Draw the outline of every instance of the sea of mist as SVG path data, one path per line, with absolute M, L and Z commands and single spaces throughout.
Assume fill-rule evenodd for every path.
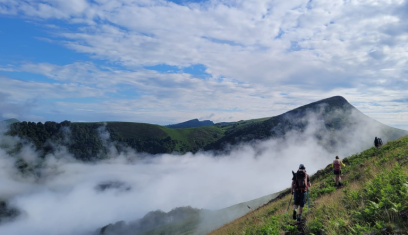
M 318 118 L 318 114 L 307 115 L 309 125 L 304 132 L 289 131 L 283 138 L 258 141 L 234 146 L 227 153 L 215 155 L 211 152 L 188 153 L 183 155 L 164 154 L 151 156 L 131 149 L 120 153 L 111 148 L 109 159 L 91 163 L 78 161 L 62 145 L 56 153 L 47 155 L 44 160 L 39 158 L 37 153 L 29 142 L 24 142 L 16 137 L 1 135 L 0 140 L 0 181 L 0 198 L 23 213 L 11 222 L 0 224 L 0 234 L 62 235 L 85 234 L 93 231 L 107 224 L 121 220 L 130 221 L 140 218 L 150 211 L 159 210 L 168 211 L 176 207 L 187 206 L 216 210 L 283 190 L 291 185 L 291 170 L 296 170 L 302 162 L 310 175 L 331 163 L 336 155 L 342 158 L 371 147 L 375 135 L 381 136 L 382 127 L 379 123 L 360 120 L 361 115 L 355 115 L 356 124 L 336 132 L 328 131 L 324 134 L 337 136 L 341 143 L 335 150 L 328 150 L 313 136 L 325 124 Z M 21 158 L 34 167 L 31 172 L 21 173 L 16 167 L 16 161 Z M 19 143 L 25 143 L 21 151 L 11 157 L 6 151 Z M 105 144 L 109 147 L 109 133 L 102 129 L 99 137 L 105 140 Z M 114 185 L 114 187 L 103 187 L 103 185 Z

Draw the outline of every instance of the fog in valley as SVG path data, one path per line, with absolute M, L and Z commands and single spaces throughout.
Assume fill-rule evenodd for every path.
M 143 217 L 147 212 L 160 209 L 166 212 L 176 207 L 185 206 L 215 210 L 277 192 L 289 187 L 291 182 L 292 170 L 296 170 L 302 162 L 310 175 L 331 163 L 336 155 L 342 158 L 372 147 L 375 135 L 381 137 L 384 126 L 375 121 L 367 121 L 360 112 L 354 111 L 352 115 L 355 121 L 354 125 L 336 131 L 322 130 L 324 123 L 319 118 L 319 114 L 311 113 L 306 117 L 309 124 L 304 132 L 292 131 L 286 134 L 283 138 L 252 142 L 231 147 L 231 151 L 215 155 L 211 152 L 188 153 L 183 155 L 173 154 L 165 154 L 152 156 L 129 149 L 124 152 L 117 152 L 109 141 L 109 133 L 101 129 L 100 138 L 104 139 L 106 147 L 110 149 L 109 159 L 90 163 L 78 161 L 61 145 L 58 152 L 46 156 L 44 160 L 40 159 L 29 142 L 1 134 L 0 145 L 0 200 L 7 201 L 8 205 L 21 211 L 20 215 L 11 221 L 4 221 L 0 226 L 0 234 L 64 235 L 83 234 L 91 232 L 107 224 L 121 220 L 130 221 Z M 18 159 L 24 159 L 31 167 L 29 171 L 22 172 L 17 169 Z M 7 152 L 20 143 L 25 144 L 21 151 L 12 156 Z M 338 144 L 332 148 L 327 148 L 325 140 L 331 138 L 338 140 Z M 323 138 L 319 140 L 315 138 L 316 132 Z M 388 140 L 383 138 L 384 143 Z

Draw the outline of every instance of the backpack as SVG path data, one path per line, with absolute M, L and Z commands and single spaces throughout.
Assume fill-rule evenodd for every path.
M 295 189 L 299 191 L 306 191 L 307 189 L 307 176 L 306 172 L 298 170 L 296 174 L 295 175 Z
M 339 160 L 334 160 L 333 164 L 334 166 L 334 170 L 338 170 L 337 171 L 341 170 L 341 166 Z

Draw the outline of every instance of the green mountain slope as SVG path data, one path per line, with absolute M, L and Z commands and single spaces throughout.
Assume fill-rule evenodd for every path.
M 358 128 L 367 127 L 363 132 L 364 136 L 361 136 L 361 140 L 370 140 L 370 144 L 365 147 L 371 146 L 371 141 L 376 134 L 382 137 L 386 141 L 398 138 L 408 134 L 407 131 L 386 126 L 366 116 L 340 96 L 333 97 L 308 104 L 274 117 L 247 121 L 243 121 L 227 125 L 217 124 L 217 126 L 225 130 L 223 137 L 205 147 L 206 150 L 220 150 L 229 144 L 236 144 L 243 141 L 259 140 L 267 138 L 279 138 L 291 132 L 296 131 L 302 133 L 306 131 L 308 127 L 313 126 L 314 130 L 313 134 L 316 139 L 320 140 L 321 144 L 328 149 L 334 149 L 347 141 L 349 133 Z
M 357 148 L 352 151 L 361 151 L 362 147 L 371 147 L 374 136 L 380 136 L 385 141 L 392 140 L 408 134 L 408 132 L 384 125 L 366 116 L 351 105 L 342 97 L 336 96 L 306 105 L 274 117 L 248 120 L 231 123 L 221 123 L 211 126 L 173 129 L 153 124 L 124 122 L 88 123 L 73 123 L 66 121 L 60 123 L 50 122 L 41 123 L 27 122 L 20 122 L 11 124 L 9 134 L 32 142 L 40 153 L 46 154 L 55 151 L 57 146 L 64 145 L 77 158 L 83 160 L 94 160 L 108 157 L 110 149 L 113 145 L 117 151 L 126 151 L 128 146 L 138 151 L 153 154 L 179 152 L 177 153 L 195 152 L 202 150 L 208 150 L 223 151 L 230 146 L 243 142 L 249 143 L 259 140 L 285 137 L 289 132 L 306 133 L 319 141 L 322 146 L 330 151 L 334 151 L 349 141 L 351 137 L 355 138 Z M 11 153 L 19 151 L 18 147 L 7 150 Z
M 310 202 L 311 207 L 305 206 L 304 219 L 299 225 L 291 219 L 292 208 L 286 216 L 286 210 L 291 196 L 289 188 L 283 193 L 284 197 L 258 209 L 210 233 L 214 235 L 219 234 L 242 234 L 246 235 L 265 234 L 408 234 L 408 136 L 389 142 L 379 149 L 371 148 L 342 160 L 347 166 L 343 168 L 343 186 L 339 188 L 334 187 L 332 168 L 331 164 L 319 171 L 311 177 Z
M 68 150 L 78 159 L 85 160 L 89 160 L 102 159 L 108 157 L 108 151 L 112 144 L 119 151 L 125 151 L 126 147 L 130 147 L 140 152 L 144 152 L 152 154 L 177 152 L 184 153 L 188 151 L 195 152 L 207 145 L 215 141 L 223 135 L 223 131 L 213 126 L 194 128 L 172 129 L 157 125 L 142 123 L 116 122 L 98 123 L 73 123 L 66 121 L 60 123 L 52 122 L 38 123 L 24 122 L 12 124 L 7 134 L 13 136 L 17 136 L 24 140 L 29 140 L 43 155 L 56 150 L 55 148 L 61 145 L 67 146 Z M 10 153 L 19 151 L 18 147 L 9 150 Z

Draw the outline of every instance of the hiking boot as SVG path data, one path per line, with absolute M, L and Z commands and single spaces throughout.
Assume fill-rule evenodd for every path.
M 300 222 L 301 220 L 301 214 L 297 215 L 297 222 Z
M 296 214 L 296 210 L 293 210 L 293 218 L 295 221 L 297 217 L 296 216 L 297 212 Z

